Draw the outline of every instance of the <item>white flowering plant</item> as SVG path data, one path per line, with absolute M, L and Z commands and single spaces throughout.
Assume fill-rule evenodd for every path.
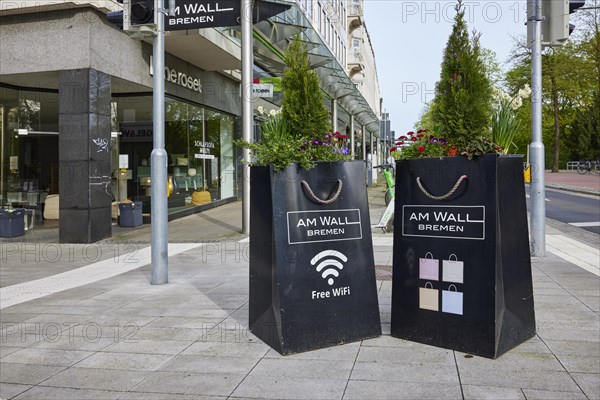
M 502 151 L 505 155 L 510 151 L 511 147 L 515 147 L 513 141 L 515 136 L 519 129 L 520 125 L 516 115 L 516 110 L 522 106 L 523 100 L 531 95 L 531 89 L 526 83 L 513 97 L 499 88 L 493 88 L 493 96 L 497 103 L 497 105 L 492 115 L 491 131 L 492 135 L 492 141 L 498 144 L 502 147 Z

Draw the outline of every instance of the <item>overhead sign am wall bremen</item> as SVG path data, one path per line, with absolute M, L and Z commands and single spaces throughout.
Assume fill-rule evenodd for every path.
M 167 16 L 165 31 L 182 30 L 224 26 L 231 26 L 240 25 L 241 6 L 241 2 L 237 0 L 201 1 L 199 0 L 179 0 L 175 9 L 175 16 Z
M 215 27 L 237 26 L 241 25 L 241 0 L 177 0 L 174 16 L 166 16 L 165 31 L 196 29 Z M 253 15 L 253 22 L 256 23 L 265 20 L 290 8 L 290 6 L 281 4 L 267 2 L 258 0 L 254 2 Z

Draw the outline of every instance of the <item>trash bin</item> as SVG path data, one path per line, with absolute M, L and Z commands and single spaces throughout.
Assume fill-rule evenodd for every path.
M 307 171 L 295 165 L 276 173 L 273 167 L 251 167 L 250 222 L 250 280 L 249 323 L 251 332 L 280 353 L 286 355 L 379 336 L 381 332 L 367 194 L 364 182 L 365 170 L 363 161 L 323 163 Z
M 25 234 L 25 209 L 19 208 L 14 209 L 0 209 L 0 237 L 16 237 L 21 236 Z
M 397 163 L 396 208 L 394 239 L 391 331 L 392 336 L 487 357 L 495 358 L 533 336 L 535 332 L 534 304 L 522 161 L 520 156 L 484 155 L 469 161 L 466 157 L 450 157 L 402 160 Z
M 134 227 L 139 226 L 143 224 L 142 208 L 143 204 L 140 200 L 135 202 L 127 202 L 119 203 L 119 225 L 123 227 Z

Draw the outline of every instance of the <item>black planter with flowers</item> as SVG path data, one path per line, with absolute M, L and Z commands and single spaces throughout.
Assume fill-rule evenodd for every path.
M 495 358 L 533 336 L 535 332 L 535 321 L 529 243 L 523 176 L 522 157 L 488 154 L 472 157 L 435 157 L 403 159 L 397 162 L 392 301 L 391 330 L 392 336 L 487 357 Z
M 361 161 L 317 162 L 315 167 L 309 170 L 293 164 L 278 173 L 273 166 L 256 166 L 251 168 L 250 225 L 250 280 L 249 325 L 253 334 L 284 355 L 307 351 L 379 336 L 381 331 L 367 195 L 364 180 L 356 178 L 365 176 L 365 164 Z
M 18 208 L 16 209 L 0 209 L 0 237 L 16 237 L 21 236 L 25 234 L 25 226 L 24 222 L 25 214 L 25 209 Z
M 365 182 L 365 164 L 361 161 L 350 161 L 345 135 L 332 131 L 329 114 L 324 105 L 318 77 L 312 67 L 305 44 L 296 37 L 285 51 L 284 58 L 287 65 L 282 81 L 283 100 L 281 109 L 266 110 L 258 108 L 261 120 L 260 137 L 256 142 L 237 141 L 238 145 L 249 149 L 252 156 L 250 195 L 250 275 L 249 326 L 253 334 L 284 355 L 296 353 L 378 336 L 381 332 L 370 223 Z

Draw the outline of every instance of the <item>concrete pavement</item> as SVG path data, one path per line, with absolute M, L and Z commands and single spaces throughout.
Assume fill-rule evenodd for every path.
M 537 336 L 494 360 L 389 337 L 391 293 L 392 234 L 374 231 L 374 249 L 383 333 L 379 338 L 283 357 L 257 339 L 247 330 L 248 306 L 248 278 L 247 239 L 240 235 L 241 206 L 237 203 L 170 222 L 169 285 L 150 286 L 149 237 L 148 227 L 117 234 L 111 240 L 92 245 L 62 245 L 40 242 L 5 242 L 0 244 L 0 398 L 7 399 L 415 399 L 600 399 L 600 258 L 597 235 L 550 220 L 547 227 L 549 250 L 545 258 L 532 260 Z M 373 225 L 383 208 L 381 187 L 368 191 Z

